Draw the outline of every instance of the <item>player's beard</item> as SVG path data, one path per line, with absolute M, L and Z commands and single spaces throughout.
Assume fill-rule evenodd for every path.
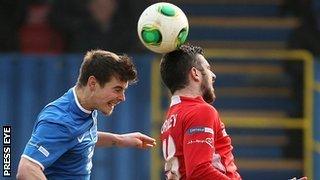
M 109 110 L 103 114 L 107 115 L 105 116 L 110 116 L 112 114 L 113 110 L 113 109 Z
M 210 103 L 214 102 L 215 98 L 215 96 L 214 91 L 212 86 L 207 80 L 203 80 L 201 83 L 201 87 L 202 95 L 203 99 L 208 103 Z
M 102 109 L 104 110 L 99 110 L 106 116 L 110 116 L 112 113 L 115 107 L 115 105 L 113 106 L 109 106 L 111 105 L 107 104 L 106 108 Z

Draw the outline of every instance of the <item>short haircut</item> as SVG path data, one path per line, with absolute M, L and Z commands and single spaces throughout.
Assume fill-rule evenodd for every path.
M 165 54 L 162 58 L 160 65 L 160 71 L 162 80 L 164 83 L 169 89 L 172 94 L 177 90 L 183 89 L 183 88 L 187 86 L 189 82 L 188 79 L 188 74 L 192 67 L 196 67 L 200 70 L 202 70 L 200 63 L 197 59 L 197 55 L 204 55 L 204 52 L 202 48 L 197 46 L 194 46 L 190 44 L 185 44 L 187 45 L 183 45 L 178 49 L 169 53 Z
M 121 81 L 126 82 L 133 83 L 137 81 L 137 72 L 134 64 L 133 63 L 131 58 L 126 55 L 117 55 L 111 52 L 106 51 L 98 49 L 99 50 L 94 50 L 88 51 L 84 57 L 80 70 L 77 84 L 81 86 L 86 86 L 89 77 L 94 76 L 97 80 L 100 86 L 102 87 L 114 77 Z

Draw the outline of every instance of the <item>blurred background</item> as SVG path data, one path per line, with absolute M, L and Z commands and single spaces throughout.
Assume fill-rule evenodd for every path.
M 206 58 L 213 63 L 213 69 L 217 76 L 215 87 L 218 99 L 214 103 L 227 127 L 227 131 L 232 137 L 235 159 L 243 179 L 286 179 L 305 175 L 312 179 L 320 180 L 320 28 L 320 0 L 172 0 L 168 2 L 178 5 L 188 17 L 190 28 L 188 41 L 206 48 Z M 161 82 L 159 72 L 159 61 L 161 56 L 146 50 L 139 41 L 136 31 L 137 21 L 144 8 L 159 1 L 143 0 L 130 1 L 120 0 L 0 0 L 0 125 L 12 125 L 12 155 L 11 173 L 14 180 L 19 159 L 25 145 L 30 137 L 33 126 L 39 112 L 46 104 L 59 97 L 75 84 L 82 58 L 87 50 L 100 48 L 119 53 L 125 53 L 134 58 L 139 74 L 139 82 L 128 89 L 126 102 L 118 105 L 112 116 L 106 118 L 100 115 L 98 125 L 99 130 L 121 133 L 139 131 L 153 136 L 159 139 L 159 133 L 165 111 L 169 103 L 169 94 Z M 163 166 L 160 140 L 156 148 L 149 151 L 112 148 L 95 150 L 92 179 L 110 179 L 155 180 L 163 179 Z

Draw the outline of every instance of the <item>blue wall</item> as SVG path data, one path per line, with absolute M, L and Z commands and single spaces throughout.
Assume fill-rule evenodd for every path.
M 46 56 L 22 56 L 14 54 L 0 56 L 0 118 L 1 125 L 12 125 L 12 141 L 11 145 L 12 153 L 12 176 L 15 176 L 19 159 L 26 143 L 30 137 L 33 126 L 38 113 L 43 106 L 59 97 L 66 91 L 75 84 L 79 68 L 82 61 L 82 55 Z M 139 131 L 150 135 L 151 111 L 150 94 L 150 68 L 152 56 L 141 56 L 137 55 L 132 58 L 134 58 L 138 71 L 139 82 L 129 87 L 126 93 L 126 101 L 118 105 L 112 115 L 106 118 L 99 114 L 98 129 L 118 133 Z M 96 148 L 92 177 L 92 179 L 135 179 L 139 180 L 150 179 L 150 152 L 145 150 L 110 148 Z

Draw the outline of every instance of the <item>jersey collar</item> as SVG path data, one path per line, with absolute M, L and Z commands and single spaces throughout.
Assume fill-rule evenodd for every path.
M 183 101 L 192 101 L 205 102 L 201 96 L 198 96 L 194 98 L 184 96 L 174 95 L 171 98 L 171 102 L 170 107 L 171 107 L 182 102 Z
M 72 90 L 74 98 L 75 101 L 78 108 L 83 112 L 87 114 L 91 114 L 93 112 L 89 110 L 88 110 L 81 106 L 81 104 L 79 102 L 76 92 L 75 87 L 73 87 Z
M 171 98 L 171 102 L 170 107 L 171 107 L 175 105 L 180 103 L 181 101 L 180 96 L 176 95 L 173 95 Z

